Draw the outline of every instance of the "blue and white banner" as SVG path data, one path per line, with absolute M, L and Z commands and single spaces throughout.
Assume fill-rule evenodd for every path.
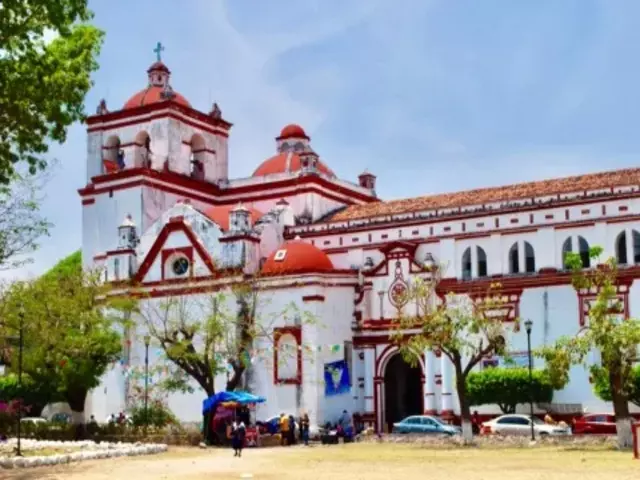
M 333 396 L 343 394 L 350 391 L 350 375 L 348 365 L 346 361 L 342 360 L 326 364 L 325 363 L 324 370 L 325 392 L 325 396 Z

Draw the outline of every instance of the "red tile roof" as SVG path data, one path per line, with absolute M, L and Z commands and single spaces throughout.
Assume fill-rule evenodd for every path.
M 551 195 L 633 185 L 640 185 L 640 168 L 626 169 L 539 181 L 496 187 L 483 188 L 459 192 L 441 194 L 351 206 L 333 216 L 330 221 L 336 221 L 349 220 L 387 215 L 438 209 L 452 208 L 498 202 L 512 201 Z
M 214 206 L 209 208 L 203 212 L 207 217 L 217 224 L 224 232 L 229 230 L 230 213 L 232 209 L 236 207 L 236 205 L 222 205 L 220 206 Z M 253 224 L 263 216 L 262 212 L 252 207 L 244 207 L 249 209 L 251 222 Z

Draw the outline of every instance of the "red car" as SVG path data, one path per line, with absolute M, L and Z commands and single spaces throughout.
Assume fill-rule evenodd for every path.
M 616 435 L 616 429 L 615 416 L 608 414 L 588 414 L 574 420 L 573 425 L 573 433 L 577 435 L 580 434 L 601 434 Z

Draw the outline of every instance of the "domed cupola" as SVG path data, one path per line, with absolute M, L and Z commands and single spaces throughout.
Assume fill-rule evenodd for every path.
M 326 273 L 335 269 L 327 254 L 312 244 L 304 242 L 296 238 L 295 240 L 287 241 L 268 257 L 262 268 L 262 274 L 267 275 L 285 275 L 311 273 Z

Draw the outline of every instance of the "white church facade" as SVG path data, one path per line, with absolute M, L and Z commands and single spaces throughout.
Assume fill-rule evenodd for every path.
M 360 413 L 368 424 L 381 427 L 407 414 L 426 412 L 446 416 L 458 413 L 452 366 L 439 352 L 424 351 L 416 368 L 404 363 L 390 337 L 397 308 L 394 292 L 425 272 L 424 265 L 443 265 L 439 293 L 473 294 L 498 281 L 508 299 L 505 323 L 520 318 L 533 320 L 533 347 L 579 332 L 591 298 L 577 293 L 562 262 L 567 251 L 586 253 L 591 245 L 604 247 L 604 256 L 615 256 L 621 265 L 618 291 L 628 317 L 640 314 L 640 169 L 630 169 L 500 187 L 383 202 L 375 193 L 376 176 L 364 171 L 356 183 L 340 179 L 311 147 L 311 139 L 299 125 L 286 125 L 275 140 L 275 152 L 248 178 L 228 178 L 228 141 L 232 128 L 216 104 L 209 113 L 199 112 L 171 87 L 169 68 L 158 60 L 148 70 L 148 86 L 128 100 L 122 109 L 109 111 L 104 101 L 88 120 L 87 183 L 79 192 L 83 207 L 83 260 L 86 267 L 104 267 L 105 279 L 125 291 L 131 283 L 146 294 L 143 302 L 153 304 L 170 297 L 197 297 L 226 288 L 220 272 L 231 269 L 260 277 L 260 289 L 269 302 L 261 316 L 272 316 L 292 302 L 317 320 L 308 324 L 287 317 L 274 321 L 276 345 L 256 343 L 246 386 L 268 400 L 256 410 L 262 420 L 279 413 L 309 412 L 313 423 L 335 421 L 343 410 Z M 89 397 L 86 411 L 100 418 L 126 409 L 130 383 L 127 372 L 144 364 L 143 325 L 128 330 L 123 361 L 112 369 Z M 553 407 L 560 412 L 612 410 L 593 395 L 587 370 L 575 366 L 568 387 L 554 394 Z M 168 406 L 183 420 L 200 420 L 203 393 L 171 395 Z M 349 372 L 349 387 L 327 394 L 325 369 L 334 362 L 344 362 Z M 526 354 L 526 333 L 513 327 L 507 344 L 511 356 L 518 361 Z M 281 366 L 279 341 L 292 347 L 296 353 Z M 157 361 L 159 347 L 151 345 L 151 362 Z M 585 258 L 585 268 L 595 267 Z

